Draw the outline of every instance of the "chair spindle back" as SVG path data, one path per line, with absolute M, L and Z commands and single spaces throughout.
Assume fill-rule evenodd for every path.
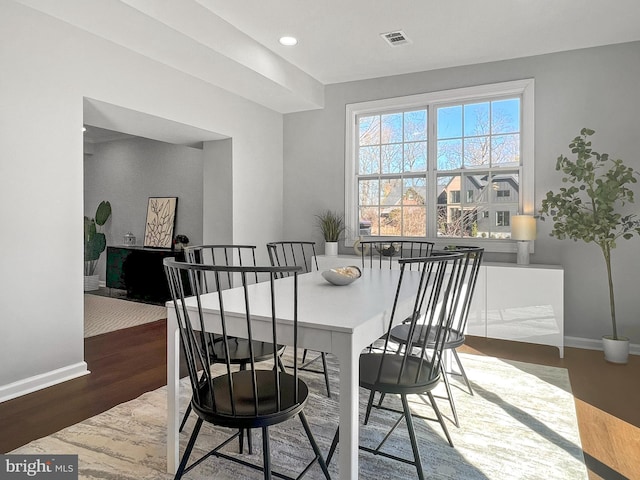
M 454 318 L 452 311 L 456 285 L 463 263 L 463 255 L 459 253 L 435 253 L 431 257 L 398 259 L 401 272 L 384 346 L 383 354 L 378 373 L 378 382 L 385 379 L 385 363 L 389 358 L 393 358 L 393 362 L 397 367 L 398 355 L 402 355 L 400 366 L 394 373 L 396 383 L 405 385 L 412 382 L 416 384 L 435 381 L 440 374 L 440 364 L 442 360 L 442 354 L 448 331 Z M 405 272 L 412 269 L 420 272 L 419 285 L 415 293 L 412 312 L 405 322 L 409 325 L 409 338 L 416 338 L 412 348 L 406 348 L 401 354 L 390 344 L 391 332 L 395 322 L 398 296 L 403 283 Z M 427 333 L 423 337 L 421 331 Z
M 397 258 L 422 258 L 430 256 L 433 251 L 434 242 L 414 240 L 398 239 L 396 240 L 368 240 L 360 242 L 360 254 L 363 267 L 367 267 L 372 268 L 376 267 L 381 268 L 388 265 L 388 268 L 392 268 L 393 260 Z M 417 268 L 418 264 L 407 266 L 412 269 Z
M 294 357 L 293 379 L 293 389 L 281 389 L 279 368 L 256 369 L 260 362 L 255 360 L 253 351 L 250 347 L 250 360 L 243 375 L 251 375 L 252 392 L 243 391 L 242 396 L 252 396 L 251 411 L 239 411 L 236 407 L 237 394 L 232 376 L 232 366 L 229 360 L 229 343 L 237 336 L 247 338 L 251 346 L 253 341 L 252 308 L 259 303 L 254 297 L 253 276 L 270 283 L 269 311 L 254 312 L 270 320 L 271 337 L 267 340 L 278 346 L 278 332 L 283 331 L 281 325 L 276 328 L 276 306 L 279 295 L 286 295 L 287 302 L 293 302 L 293 322 L 291 335 L 297 348 L 297 304 L 299 267 L 269 267 L 210 265 L 178 262 L 173 258 L 165 258 L 164 264 L 180 334 L 181 345 L 187 365 L 193 393 L 192 404 L 195 410 L 214 411 L 234 417 L 244 415 L 261 415 L 278 411 L 298 401 L 298 364 Z M 204 308 L 213 308 L 219 311 L 217 329 L 226 352 L 225 373 L 216 375 L 211 369 L 205 368 L 200 373 L 201 365 L 207 366 L 211 357 L 210 344 L 201 337 L 206 331 Z M 262 392 L 258 391 L 257 372 L 273 375 L 273 387 L 276 393 L 267 397 L 276 401 L 261 402 Z M 243 304 L 243 313 L 225 311 L 225 301 L 232 299 Z M 241 285 L 233 290 L 224 289 L 224 283 L 230 274 L 239 277 Z M 292 281 L 279 285 L 277 296 L 274 281 L 283 275 L 293 277 Z M 273 365 L 277 365 L 277 350 L 273 351 Z M 191 296 L 185 295 L 187 285 L 191 287 Z M 213 293 L 208 293 L 210 287 Z
M 282 241 L 278 242 L 271 242 L 267 244 L 267 248 L 271 264 L 274 266 L 298 266 L 302 268 L 302 273 L 307 273 L 318 269 L 315 247 L 315 242 L 305 241 Z
M 256 246 L 250 245 L 201 245 L 197 246 L 189 246 L 184 248 L 186 261 L 192 263 L 210 265 L 241 266 L 256 266 L 256 258 L 255 254 Z M 231 288 L 235 285 L 232 272 L 227 272 L 223 277 L 220 284 L 224 289 Z M 210 280 L 208 283 L 205 275 L 204 282 L 207 292 L 214 291 Z M 257 273 L 249 275 L 249 279 L 254 283 L 258 282 Z

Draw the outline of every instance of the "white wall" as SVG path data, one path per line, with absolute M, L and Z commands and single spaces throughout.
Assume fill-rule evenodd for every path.
M 203 146 L 203 153 L 204 163 L 203 167 L 204 189 L 207 193 L 207 203 L 203 205 L 203 229 L 210 244 L 233 244 L 233 235 L 226 226 L 233 222 L 233 202 L 230 195 L 233 185 L 232 139 L 216 141 L 205 142 Z
M 0 399 L 40 385 L 83 374 L 83 221 L 83 96 L 221 134 L 233 138 L 233 187 L 227 199 L 235 204 L 233 222 L 228 225 L 234 241 L 280 237 L 282 222 L 282 115 L 225 92 L 13 2 L 1 2 L 0 7 L 0 175 L 3 183 L 0 193 L 0 247 L 5 253 L 0 304 Z M 204 190 L 204 205 L 208 204 L 209 191 Z M 203 241 L 212 233 L 205 230 Z M 253 215 L 257 207 L 262 214 Z
M 640 42 L 604 47 L 369 80 L 330 85 L 326 88 L 324 109 L 285 115 L 284 150 L 285 163 L 284 228 L 287 237 L 306 237 L 313 231 L 313 240 L 322 244 L 320 232 L 314 228 L 314 215 L 325 209 L 344 211 L 345 104 L 528 78 L 535 78 L 535 202 L 538 209 L 546 191 L 561 187 L 555 167 L 556 158 L 562 153 L 569 154 L 568 144 L 584 126 L 595 129 L 594 149 L 621 158 L 640 171 L 640 158 L 637 153 L 638 113 L 640 106 Z M 538 223 L 539 231 L 532 263 L 561 264 L 565 267 L 565 335 L 596 340 L 610 331 L 606 274 L 601 254 L 597 246 L 558 240 L 548 236 L 552 222 Z M 618 313 L 619 332 L 631 337 L 633 343 L 640 344 L 640 297 L 637 292 L 640 281 L 640 238 L 627 242 L 621 241 L 613 259 Z M 489 260 L 515 262 L 515 254 L 488 255 Z
M 202 244 L 203 196 L 203 150 L 141 138 L 132 138 L 93 145 L 93 155 L 84 155 L 84 215 L 94 217 L 97 206 L 103 200 L 110 201 L 112 208 L 112 214 L 104 229 L 109 247 L 123 245 L 123 236 L 128 232 L 133 233 L 139 246 L 143 245 L 148 197 L 177 196 L 178 200 L 174 235 L 181 234 L 187 235 L 193 245 Z M 101 255 L 96 271 L 100 276 L 101 281 L 105 281 L 106 252 Z

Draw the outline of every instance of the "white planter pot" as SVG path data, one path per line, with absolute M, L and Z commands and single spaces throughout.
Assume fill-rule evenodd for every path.
M 84 277 L 84 291 L 89 291 L 98 290 L 99 288 L 99 275 L 95 274 L 97 275 L 85 276 Z
M 605 360 L 609 362 L 621 364 L 625 364 L 628 362 L 629 348 L 629 339 L 625 337 L 619 337 L 615 340 L 609 336 L 602 336 L 603 344 L 603 348 L 605 356 Z
M 338 252 L 338 242 L 325 242 L 325 256 L 337 256 Z

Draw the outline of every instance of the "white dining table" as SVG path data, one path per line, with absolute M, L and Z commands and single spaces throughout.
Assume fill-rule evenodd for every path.
M 362 350 L 386 333 L 399 277 L 400 270 L 362 268 L 362 277 L 347 286 L 335 286 L 328 283 L 319 271 L 298 275 L 298 347 L 331 353 L 336 356 L 339 363 L 339 473 L 341 479 L 358 479 L 359 407 L 359 357 Z M 167 302 L 167 399 L 168 411 L 167 434 L 167 471 L 175 474 L 179 460 L 179 385 L 180 345 L 175 312 L 172 302 Z M 253 338 L 257 340 L 271 341 L 269 282 L 252 285 L 258 294 L 255 302 L 251 302 Z M 278 342 L 293 346 L 293 338 L 284 334 L 290 332 L 293 319 L 292 277 L 276 280 L 277 311 L 277 324 L 283 328 Z M 398 311 L 394 321 L 398 323 L 411 313 L 420 273 L 406 270 L 398 300 Z M 206 294 L 202 299 L 206 330 L 220 334 L 220 327 L 217 294 Z M 245 311 L 241 287 L 224 291 L 225 311 L 241 313 Z M 229 331 L 229 335 L 242 336 L 242 331 Z

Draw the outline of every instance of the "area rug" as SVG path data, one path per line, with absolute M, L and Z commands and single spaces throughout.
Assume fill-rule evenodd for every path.
M 121 329 L 135 326 L 166 318 L 166 308 L 162 306 L 152 305 L 96 295 L 84 294 L 84 336 L 85 338 Z
M 566 370 L 472 355 L 460 355 L 476 392 L 472 397 L 459 385 L 453 387 L 461 424 L 460 429 L 448 423 L 455 448 L 448 446 L 438 423 L 421 420 L 415 422 L 426 478 L 447 480 L 588 479 L 578 432 L 574 403 Z M 78 454 L 80 479 L 171 479 L 166 472 L 166 388 L 161 388 L 92 418 L 22 447 L 10 453 L 29 454 Z M 335 432 L 338 415 L 337 365 L 329 356 L 329 364 L 332 371 L 334 398 L 328 399 L 324 393 L 323 376 L 306 372 L 304 376 L 312 391 L 305 411 L 321 450 L 327 452 Z M 294 419 L 271 429 L 271 450 L 274 467 L 286 474 L 296 472 L 310 457 L 311 451 L 299 421 Z M 360 478 L 385 478 L 394 479 L 417 478 L 414 466 L 360 452 Z M 190 479 L 238 480 L 248 478 L 261 478 L 261 474 L 224 460 L 210 458 L 184 477 Z M 360 428 L 360 444 L 371 446 L 380 441 L 397 418 L 388 412 L 378 411 L 373 414 L 369 424 Z M 202 453 L 228 435 L 230 431 L 205 425 L 196 444 L 197 453 Z M 384 447 L 389 450 L 412 459 L 406 428 L 401 424 Z M 254 454 L 244 456 L 260 463 L 260 432 L 253 432 Z M 416 411 L 432 416 L 432 412 L 418 396 L 410 403 Z M 181 449 L 185 447 L 194 420 L 193 415 L 180 437 Z M 181 403 L 183 411 L 190 398 L 187 382 L 182 380 Z M 305 478 L 324 478 L 316 464 Z M 329 465 L 333 478 L 339 478 L 336 459 Z M 437 400 L 444 414 L 450 417 L 450 411 L 445 401 Z M 231 454 L 237 451 L 237 441 L 224 448 Z M 367 393 L 361 390 L 361 421 Z

